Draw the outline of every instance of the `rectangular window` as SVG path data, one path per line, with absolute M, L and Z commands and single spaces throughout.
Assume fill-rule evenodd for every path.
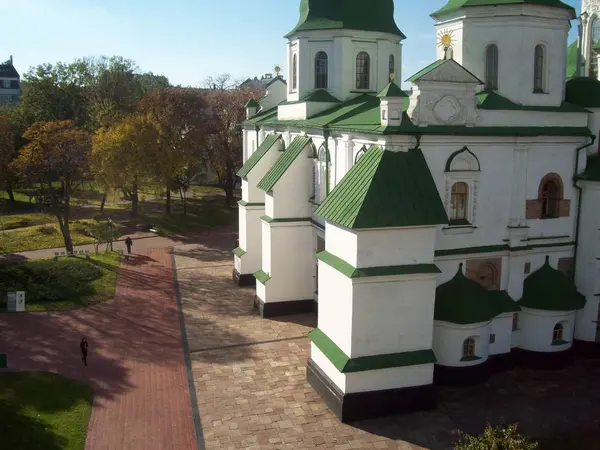
M 3 80 L 3 87 L 6 89 L 10 89 L 11 87 L 11 80 Z
M 531 264 L 530 262 L 526 262 L 524 268 L 524 272 L 525 274 L 529 274 L 531 271 Z
M 513 316 L 512 331 L 516 331 L 519 330 L 519 317 L 517 313 L 516 312 Z
M 496 335 L 494 334 L 490 334 L 489 341 L 490 344 L 494 344 L 495 342 Z

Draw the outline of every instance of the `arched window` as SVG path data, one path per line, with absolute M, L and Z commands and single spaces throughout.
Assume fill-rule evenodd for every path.
M 368 53 L 364 52 L 360 52 L 357 56 L 356 61 L 356 89 L 367 90 L 370 86 L 370 57 Z
M 544 92 L 544 84 L 545 62 L 545 51 L 543 45 L 538 45 L 535 47 L 534 58 L 534 91 L 539 93 Z
M 480 264 L 477 276 L 480 284 L 487 288 L 491 290 L 495 290 L 499 289 L 499 280 L 498 271 L 494 264 L 488 263 Z
M 498 77 L 499 55 L 498 47 L 494 44 L 491 44 L 486 47 L 485 64 L 485 88 L 488 90 L 498 90 Z
M 315 89 L 328 89 L 328 57 L 326 53 L 321 51 L 316 54 L 315 61 Z
M 293 55 L 292 70 L 292 90 L 296 90 L 297 88 L 297 72 L 298 68 L 297 65 L 297 55 L 295 54 Z
M 556 324 L 553 330 L 553 339 L 552 337 L 553 342 L 565 340 L 563 338 L 564 326 L 560 323 L 558 323 L 558 324 Z
M 559 217 L 559 211 L 560 189 L 556 181 L 552 180 L 548 180 L 543 184 L 542 189 L 541 208 L 541 212 L 542 218 L 555 218 Z
M 462 357 L 465 358 L 465 357 L 476 356 L 475 349 L 476 351 L 475 339 L 472 337 L 468 337 L 463 343 Z
M 392 81 L 395 73 L 395 59 L 394 55 L 390 55 L 389 58 L 389 66 L 388 70 L 389 74 L 389 81 Z
M 469 189 L 467 183 L 463 182 L 459 182 L 452 185 L 451 196 L 451 209 L 450 220 L 453 221 L 463 220 L 466 221 L 468 220 L 468 199 Z
M 600 42 L 600 18 L 595 17 L 592 23 L 591 32 L 591 47 L 592 49 L 599 40 Z M 589 77 L 596 79 L 598 76 L 598 64 L 596 56 L 591 51 L 591 57 L 589 73 Z

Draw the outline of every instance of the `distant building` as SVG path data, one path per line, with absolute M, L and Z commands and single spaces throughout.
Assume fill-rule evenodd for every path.
M 20 99 L 20 76 L 13 64 L 13 58 L 11 55 L 9 60 L 0 64 L 0 105 L 15 104 L 19 103 Z
M 270 85 L 276 80 L 280 80 L 284 82 L 283 77 L 279 76 L 279 75 L 274 77 L 271 73 L 267 73 L 260 78 L 254 77 L 254 79 L 250 78 L 240 84 L 239 89 L 248 88 L 261 88 L 266 89 Z

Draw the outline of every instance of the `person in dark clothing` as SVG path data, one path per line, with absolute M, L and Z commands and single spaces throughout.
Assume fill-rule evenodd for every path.
M 125 239 L 125 244 L 127 248 L 128 254 L 131 254 L 131 250 L 133 242 L 131 238 L 129 237 L 127 237 L 126 241 Z
M 84 363 L 86 367 L 87 365 L 88 344 L 88 343 L 86 338 L 85 337 L 81 339 L 80 346 L 80 347 L 82 355 L 82 360 Z

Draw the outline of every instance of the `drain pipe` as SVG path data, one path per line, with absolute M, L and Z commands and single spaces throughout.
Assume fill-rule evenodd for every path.
M 578 201 L 576 217 L 575 243 L 573 261 L 573 266 L 571 276 L 572 281 L 575 282 L 576 269 L 577 265 L 578 248 L 579 240 L 580 226 L 581 216 L 582 194 L 582 188 L 577 185 L 579 165 L 579 159 L 580 151 L 587 148 L 594 144 L 596 140 L 596 135 L 590 135 L 592 141 L 577 148 L 575 154 L 575 171 L 573 179 L 573 186 L 577 189 L 578 193 Z
M 330 135 L 329 131 L 324 129 L 323 131 L 324 141 L 324 145 L 326 153 L 326 196 L 328 196 L 330 192 L 330 170 L 331 160 L 328 143 L 328 138 L 329 140 Z

